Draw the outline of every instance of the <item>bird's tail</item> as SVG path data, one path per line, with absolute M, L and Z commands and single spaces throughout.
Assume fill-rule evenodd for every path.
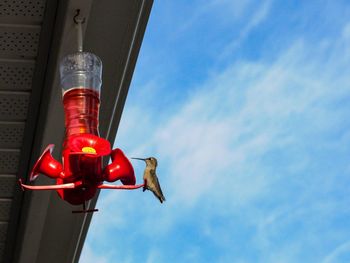
M 163 195 L 159 195 L 161 196 L 156 196 L 160 201 L 162 203 L 167 200 L 165 198 Z

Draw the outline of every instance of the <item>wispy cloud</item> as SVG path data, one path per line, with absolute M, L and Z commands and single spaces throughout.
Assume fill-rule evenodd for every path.
M 239 30 L 239 34 L 236 36 L 234 38 L 231 42 L 227 44 L 225 48 L 222 52 L 219 59 L 223 59 L 234 52 L 242 43 L 253 29 L 254 29 L 262 22 L 267 18 L 272 4 L 272 0 L 266 0 L 260 4 L 260 6 L 254 10 L 253 11 L 252 15 L 248 15 L 248 20 L 245 24 L 241 30 Z
M 343 243 L 338 246 L 328 255 L 325 258 L 322 262 L 325 263 L 340 262 L 344 262 L 349 259 L 350 249 L 350 241 L 348 241 Z
M 141 256 L 133 253 L 132 247 L 137 246 L 145 262 L 162 262 L 170 257 L 172 262 L 302 262 L 329 262 L 348 251 L 348 238 L 346 232 L 350 227 L 344 220 L 350 216 L 346 186 L 350 183 L 350 171 L 348 162 L 350 138 L 348 117 L 350 110 L 345 100 L 350 97 L 350 63 L 346 56 L 349 43 L 348 26 L 344 25 L 342 33 L 336 38 L 326 39 L 319 43 L 309 43 L 301 38 L 294 41 L 272 60 L 261 59 L 254 61 L 243 60 L 232 62 L 225 68 L 191 89 L 183 103 L 172 107 L 173 111 L 166 115 L 158 114 L 159 109 L 132 101 L 128 102 L 117 138 L 117 146 L 124 149 L 128 156 L 156 156 L 159 160 L 159 176 L 167 201 L 163 206 L 148 192 L 103 192 L 97 204 L 101 211 L 94 216 L 86 248 L 89 253 L 92 245 L 97 243 L 104 249 L 116 248 L 116 254 L 121 253 L 122 260 L 139 261 Z M 251 29 L 268 14 L 269 4 L 264 8 L 252 24 Z M 142 174 L 143 164 L 134 163 L 139 181 Z M 110 233 L 121 238 L 116 238 L 112 247 Z M 119 247 L 126 247 L 126 252 L 121 251 Z M 103 263 L 104 255 L 98 253 Z
M 175 34 L 176 35 L 180 33 L 188 31 L 192 27 L 199 23 L 203 20 L 207 20 L 210 15 L 215 17 L 216 23 L 220 23 L 221 20 L 224 20 L 228 23 L 236 22 L 242 19 L 252 8 L 254 4 L 252 0 L 243 0 L 239 1 L 235 0 L 209 0 L 211 1 L 200 2 L 200 5 L 196 5 L 196 8 L 190 9 L 193 11 L 188 15 L 187 19 L 182 22 Z M 259 19 L 258 15 L 253 17 L 254 21 L 255 20 Z
M 96 250 L 92 248 L 88 242 L 84 244 L 84 254 L 83 252 L 80 258 L 80 262 L 89 263 L 109 263 L 111 262 L 111 258 L 107 253 L 103 255 L 96 255 L 99 254 Z

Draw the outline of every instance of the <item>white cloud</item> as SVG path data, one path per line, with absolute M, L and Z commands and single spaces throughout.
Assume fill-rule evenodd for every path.
M 200 88 L 175 115 L 162 122 L 161 126 L 153 130 L 154 136 L 146 145 L 152 144 L 157 146 L 158 154 L 170 161 L 168 172 L 171 187 L 174 191 L 172 198 L 176 198 L 180 202 L 190 204 L 200 198 L 216 194 L 216 186 L 225 188 L 225 193 L 233 197 L 238 196 L 249 198 L 253 195 L 257 197 L 272 179 L 267 177 L 263 169 L 259 172 L 253 169 L 258 159 L 266 152 L 276 147 L 283 147 L 293 144 L 299 137 L 285 125 L 289 117 L 295 115 L 305 119 L 309 115 L 313 115 L 317 109 L 316 103 L 333 93 L 332 76 L 325 75 L 317 77 L 319 67 L 316 62 L 305 63 L 305 55 L 309 51 L 300 43 L 296 43 L 288 52 L 270 65 L 262 63 L 233 65 Z M 243 174 L 249 171 L 248 167 L 254 170 L 253 178 Z M 248 181 L 252 182 L 253 191 L 249 191 Z M 253 185 L 256 178 L 257 184 Z M 307 75 L 302 71 L 308 71 Z
M 216 75 L 190 95 L 189 100 L 171 116 L 161 120 L 154 117 L 155 114 L 144 109 L 138 109 L 136 105 L 130 107 L 129 111 L 141 113 L 133 118 L 142 121 L 142 130 L 148 135 L 144 137 L 143 143 L 132 148 L 132 154 L 144 155 L 148 148 L 155 149 L 156 153 L 167 161 L 165 168 L 161 160 L 160 165 L 166 174 L 161 174 L 160 180 L 166 184 L 171 194 L 170 198 L 189 205 L 206 196 L 219 195 L 224 192 L 232 197 L 239 197 L 244 204 L 245 199 L 257 198 L 274 178 L 269 178 L 264 170 L 258 171 L 256 160 L 266 152 L 276 147 L 287 147 L 299 140 L 297 131 L 293 132 L 287 125 L 290 116 L 295 115 L 307 120 L 308 116 L 315 117 L 311 121 L 313 125 L 321 124 L 320 130 L 328 125 L 319 118 L 317 111 L 327 111 L 316 103 L 333 96 L 337 98 L 339 90 L 349 92 L 347 87 L 334 87 L 333 82 L 334 77 L 333 73 L 322 72 L 322 66 L 317 58 L 308 61 L 309 48 L 301 42 L 297 42 L 273 63 L 259 62 L 240 62 L 232 65 L 223 72 Z M 123 129 L 119 141 L 127 140 L 134 131 Z M 216 186 L 226 188 L 217 191 Z M 253 190 L 249 190 L 249 181 Z M 253 174 L 250 178 L 247 172 Z
M 344 262 L 342 258 L 342 256 L 349 255 L 350 253 L 350 241 L 346 241 L 348 242 L 345 242 L 336 247 L 330 254 L 326 256 L 324 260 L 321 262 L 325 263 Z
M 87 263 L 108 263 L 112 262 L 110 261 L 111 257 L 110 257 L 107 252 L 104 256 L 97 255 L 97 254 L 94 248 L 92 248 L 88 241 L 84 245 L 84 253 L 82 253 L 80 258 L 80 262 Z
M 265 1 L 262 5 L 256 8 L 256 3 L 251 0 L 211 0 L 209 1 L 201 2 L 201 4 L 191 9 L 191 13 L 187 14 L 185 18 L 181 22 L 174 34 L 176 36 L 181 33 L 188 32 L 190 28 L 200 24 L 204 21 L 212 23 L 214 20 L 216 25 L 220 25 L 224 27 L 229 26 L 233 30 L 233 26 L 239 26 L 245 22 L 246 25 L 239 35 L 243 38 L 254 27 L 260 22 L 262 21 L 267 13 L 270 0 Z M 248 23 L 246 20 L 247 16 L 249 19 Z M 250 13 L 255 14 L 250 17 Z M 209 16 L 211 20 L 207 20 Z
M 159 249 L 155 248 L 151 249 L 147 256 L 146 263 L 154 263 L 161 262 L 165 259 L 162 259 L 162 254 L 161 254 Z
M 250 33 L 252 30 L 256 28 L 259 24 L 263 22 L 268 15 L 272 4 L 272 0 L 266 0 L 253 12 L 252 16 L 249 17 L 249 19 L 239 33 L 225 48 L 220 56 L 221 59 L 225 58 L 228 54 L 230 54 L 238 48 Z
M 276 227 L 282 231 L 292 223 L 308 217 L 316 227 L 323 225 L 315 215 L 322 214 L 326 217 L 343 208 L 335 206 L 335 201 L 329 204 L 332 208 L 317 205 L 323 189 L 332 186 L 337 179 L 331 174 L 310 175 L 299 172 L 312 164 L 315 145 L 308 144 L 312 139 L 336 127 L 346 115 L 340 110 L 333 110 L 340 105 L 335 102 L 345 95 L 350 96 L 350 75 L 343 72 L 345 64 L 349 74 L 350 63 L 343 59 L 343 48 L 348 41 L 344 36 L 325 45 L 307 44 L 301 40 L 294 43 L 274 61 L 241 61 L 234 63 L 199 86 L 189 95 L 187 101 L 171 115 L 159 117 L 153 108 L 141 108 L 137 105 L 130 105 L 122 120 L 121 129 L 117 138 L 118 146 L 123 148 L 122 143 L 126 142 L 128 154 L 141 157 L 151 155 L 159 156 L 159 176 L 167 201 L 161 207 L 150 193 L 137 195 L 143 200 L 130 198 L 125 194 L 111 192 L 102 196 L 98 203 L 101 213 L 95 215 L 90 235 L 97 240 L 108 233 L 129 226 L 131 219 L 127 216 L 136 217 L 141 221 L 138 234 L 154 236 L 161 238 L 170 234 L 180 222 L 185 222 L 195 217 L 200 217 L 199 225 L 206 231 L 202 232 L 213 239 L 226 237 L 227 244 L 235 237 L 227 236 L 232 227 L 230 222 L 220 225 L 213 225 L 208 219 L 223 216 L 234 218 L 238 217 L 256 231 L 256 236 L 253 240 L 267 262 L 276 262 L 276 258 L 284 262 L 297 260 L 303 248 L 301 243 L 310 237 L 301 236 L 297 243 L 292 240 L 279 244 L 275 242 Z M 265 158 L 268 153 L 277 151 L 277 160 L 273 167 L 269 167 Z M 148 254 L 147 262 L 155 262 L 162 252 L 156 250 Z M 325 263 L 349 247 L 347 243 L 326 258 Z M 278 164 L 278 154 L 289 154 L 283 166 Z M 273 207 L 264 208 L 258 205 L 262 200 Z M 201 253 L 194 246 L 193 257 Z M 317 141 L 322 147 L 330 142 Z M 296 198 L 293 187 L 300 191 Z M 315 181 L 317 185 L 310 185 L 308 180 Z M 137 174 L 140 179 L 142 170 L 137 170 Z M 108 216 L 114 211 L 113 221 Z M 318 180 L 328 181 L 326 186 Z M 275 205 L 278 198 L 280 203 Z M 344 137 L 347 143 L 349 138 Z

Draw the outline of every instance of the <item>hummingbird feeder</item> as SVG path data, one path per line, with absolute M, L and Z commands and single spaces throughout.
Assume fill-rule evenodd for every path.
M 60 198 L 73 205 L 83 205 L 83 210 L 73 212 L 92 212 L 98 210 L 85 210 L 85 203 L 94 197 L 97 189 L 140 189 L 144 184 L 137 185 L 133 167 L 128 159 L 121 150 L 117 148 L 112 150 L 109 142 L 99 136 L 98 128 L 99 124 L 98 120 L 99 114 L 102 65 L 101 59 L 94 54 L 82 51 L 82 24 L 84 20 L 77 20 L 78 10 L 74 20 L 78 27 L 78 52 L 65 56 L 60 63 L 60 74 L 65 120 L 65 136 L 63 144 L 62 164 L 51 156 L 54 146 L 53 144 L 48 145 L 33 167 L 29 180 L 34 181 L 40 173 L 56 180 L 56 185 L 27 185 L 20 182 L 22 189 L 37 190 L 56 190 Z M 109 156 L 113 159 L 111 163 L 103 168 L 102 158 Z M 104 184 L 104 181 L 113 182 L 121 180 L 122 185 Z

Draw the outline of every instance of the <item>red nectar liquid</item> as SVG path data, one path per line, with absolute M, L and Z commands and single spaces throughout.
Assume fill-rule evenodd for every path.
M 100 104 L 99 93 L 91 89 L 85 88 L 74 88 L 69 90 L 64 93 L 63 98 L 64 110 L 65 114 L 66 140 L 70 135 L 89 133 L 94 135 L 99 136 L 98 128 L 99 106 Z
M 71 165 L 73 165 L 69 163 L 69 157 L 70 149 L 67 148 L 67 143 L 70 136 L 89 133 L 94 135 L 99 136 L 98 128 L 99 106 L 100 104 L 99 93 L 91 89 L 87 88 L 74 88 L 67 91 L 63 94 L 63 99 L 65 118 L 65 138 L 63 148 L 63 155 L 64 169 L 66 180 L 68 180 L 64 182 L 69 182 L 71 178 L 72 174 Z

